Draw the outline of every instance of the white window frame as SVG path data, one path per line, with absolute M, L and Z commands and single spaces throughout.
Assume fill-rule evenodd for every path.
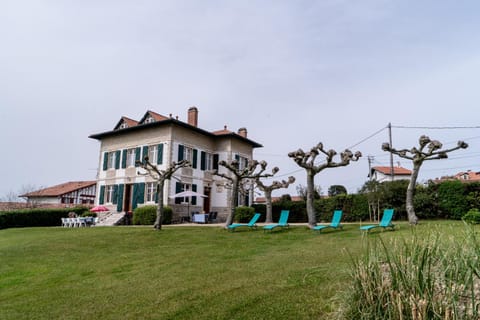
M 213 154 L 211 153 L 206 152 L 205 155 L 205 170 L 209 171 L 213 170 Z
M 155 202 L 156 187 L 156 183 L 154 182 L 147 182 L 145 186 L 146 189 L 145 192 L 146 199 L 144 200 L 147 202 Z
M 127 149 L 126 162 L 126 166 L 129 167 L 133 167 L 135 166 L 136 154 L 135 155 L 136 151 L 137 150 L 135 148 Z
M 239 161 L 238 159 L 239 165 L 239 170 L 241 170 L 245 169 L 248 165 L 248 163 L 249 159 L 245 157 L 239 155 Z
M 114 185 L 107 185 L 105 188 L 105 203 L 113 203 L 113 197 L 114 189 Z
M 184 155 L 183 159 L 189 161 L 192 165 L 193 161 L 193 148 L 186 146 L 184 146 L 184 152 L 183 150 Z
M 126 122 L 125 121 L 121 123 L 119 127 L 119 129 L 123 129 L 128 128 L 128 126 Z
M 155 120 L 152 116 L 148 116 L 145 120 L 144 123 L 151 123 L 155 122 Z
M 108 152 L 107 161 L 107 169 L 115 169 L 116 153 L 116 152 L 112 151 L 114 152 Z
M 158 160 L 158 145 L 150 145 L 152 146 L 148 146 L 148 150 L 149 162 L 155 165 L 157 164 Z

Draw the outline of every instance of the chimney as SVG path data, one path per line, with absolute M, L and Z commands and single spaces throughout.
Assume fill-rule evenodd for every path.
M 247 138 L 247 129 L 245 127 L 241 127 L 243 128 L 238 129 L 238 134 L 243 137 L 246 138 Z
M 188 124 L 193 126 L 196 127 L 198 126 L 198 110 L 196 107 L 192 107 L 188 109 Z

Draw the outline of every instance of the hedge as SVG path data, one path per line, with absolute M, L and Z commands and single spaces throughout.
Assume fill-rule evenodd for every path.
M 38 209 L 26 209 L 0 212 L 0 229 L 23 227 L 30 227 L 61 226 L 61 218 L 68 217 L 69 212 L 74 212 L 79 216 L 89 209 L 85 207 L 73 207 L 75 208 L 53 209 L 48 209 L 44 208 Z
M 152 225 L 155 223 L 157 212 L 157 205 L 145 205 L 147 206 L 138 207 L 134 210 L 133 215 L 133 219 L 132 223 L 135 225 Z M 172 210 L 169 206 L 164 206 L 164 210 L 162 220 L 162 224 L 171 224 L 172 216 Z

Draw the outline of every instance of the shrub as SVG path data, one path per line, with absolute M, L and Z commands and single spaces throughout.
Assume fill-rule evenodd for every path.
M 252 207 L 240 206 L 236 208 L 235 209 L 234 221 L 241 223 L 245 223 L 249 221 L 253 216 L 255 212 L 255 209 Z
M 138 207 L 134 210 L 133 215 L 133 225 L 153 225 L 155 222 L 157 214 L 157 205 L 148 205 L 146 206 Z M 162 220 L 162 224 L 171 224 L 172 216 L 172 210 L 169 206 L 164 206 L 164 208 Z
M 470 209 L 467 213 L 463 215 L 462 220 L 463 220 L 468 223 L 473 224 L 480 224 L 480 211 L 477 209 Z
M 28 209 L 16 210 L 4 212 L 0 212 L 0 229 L 16 227 L 58 226 L 61 226 L 61 218 L 67 217 L 69 212 L 75 212 L 79 216 L 89 209 L 85 207 L 74 207 L 76 208 L 54 209 L 48 209 L 44 208 L 38 209 Z
M 440 184 L 438 188 L 439 200 L 439 207 L 440 211 L 446 218 L 457 219 L 457 220 L 461 219 L 464 213 L 469 209 L 467 204 L 465 194 L 465 188 L 464 184 L 460 181 L 456 180 L 457 181 L 447 181 Z

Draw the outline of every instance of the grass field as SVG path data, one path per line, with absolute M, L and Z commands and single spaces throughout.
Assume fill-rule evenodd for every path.
M 385 239 L 407 237 L 436 229 L 449 235 L 464 228 L 462 222 L 443 221 L 439 222 L 424 222 L 413 230 L 404 222 L 396 232 L 377 232 L 363 237 L 356 224 L 347 225 L 344 231 L 325 232 L 319 235 L 303 227 L 293 227 L 288 230 L 268 233 L 261 230 L 230 233 L 221 228 L 211 227 L 183 227 L 167 226 L 159 233 L 148 227 L 46 228 L 32 228 L 0 230 L 0 319 L 329 319 L 337 309 L 343 292 L 350 287 L 351 258 L 363 254 L 368 243 L 379 237 Z

